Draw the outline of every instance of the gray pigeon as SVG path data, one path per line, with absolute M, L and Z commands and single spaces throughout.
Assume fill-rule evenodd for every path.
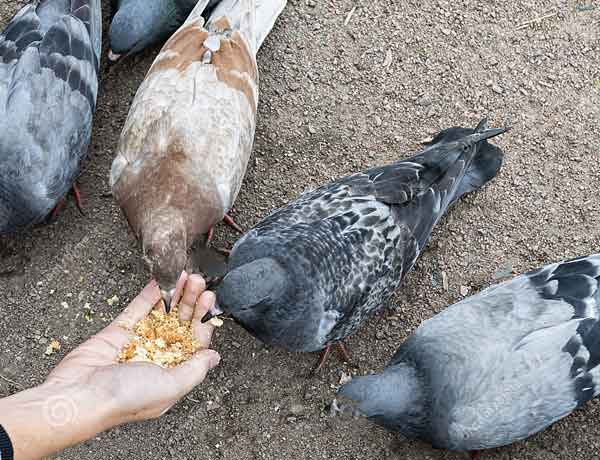
M 110 47 L 108 56 L 110 61 L 117 61 L 122 55 L 139 53 L 151 45 L 165 41 L 182 25 L 196 5 L 199 0 L 111 0 L 111 7 L 113 16 L 109 31 L 109 41 Z M 207 5 L 208 10 L 221 0 L 210 0 Z
M 87 155 L 98 87 L 98 74 L 101 43 L 101 13 L 100 0 L 42 0 L 21 9 L 0 36 L 0 233 L 12 232 L 42 221 L 65 196 L 79 175 L 81 161 Z
M 231 314 L 246 328 L 264 342 L 295 351 L 307 352 L 325 350 L 324 359 L 332 345 L 353 333 L 370 314 L 385 305 L 426 244 L 433 228 L 451 204 L 464 194 L 482 186 L 496 175 L 502 163 L 503 155 L 500 149 L 488 143 L 487 139 L 504 133 L 507 129 L 488 129 L 484 119 L 475 130 L 455 127 L 442 131 L 419 154 L 402 161 L 343 178 L 305 194 L 263 220 L 235 244 L 230 259 L 230 270 L 217 291 L 219 308 Z
M 365 415 L 377 423 L 411 438 L 420 438 L 438 448 L 472 452 L 506 445 L 526 438 L 548 427 L 600 393 L 600 254 L 550 265 L 487 289 L 454 305 L 422 324 L 400 348 L 382 374 L 356 378 L 341 388 L 338 394 L 354 402 L 350 405 L 334 403 L 334 409 Z

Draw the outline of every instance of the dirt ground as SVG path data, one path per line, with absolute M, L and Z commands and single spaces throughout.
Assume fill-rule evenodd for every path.
M 439 129 L 455 125 L 473 126 L 487 114 L 492 126 L 511 124 L 513 131 L 497 140 L 507 154 L 500 176 L 484 189 L 463 199 L 437 228 L 429 247 L 387 309 L 374 317 L 348 343 L 362 374 L 382 369 L 399 344 L 419 323 L 458 299 L 504 277 L 560 259 L 596 252 L 600 247 L 600 151 L 600 5 L 597 1 L 527 0 L 513 1 L 291 0 L 260 54 L 261 98 L 254 156 L 235 208 L 238 222 L 248 228 L 269 212 L 305 190 L 339 176 L 403 158 Z M 71 201 L 57 222 L 0 241 L 0 375 L 25 387 L 38 384 L 64 355 L 115 317 L 149 279 L 136 243 L 117 205 L 107 196 L 109 168 L 128 107 L 158 48 L 107 74 L 105 58 L 91 151 L 80 181 L 87 212 L 82 217 Z M 161 459 L 454 459 L 462 456 L 403 439 L 365 422 L 329 418 L 325 410 L 343 374 L 357 371 L 333 359 L 318 378 L 307 378 L 317 356 L 266 348 L 229 320 L 216 334 L 214 346 L 223 356 L 222 364 L 207 381 L 160 420 L 116 428 L 59 455 L 60 459 Z M 484 459 L 587 459 L 600 457 L 600 400 L 596 400 L 546 431 L 518 444 L 484 453 Z M 1 0 L 0 24 L 2 28 L 25 1 Z M 231 246 L 238 235 L 219 225 L 217 242 Z M 49 357 L 43 354 L 51 338 L 62 342 L 61 352 Z M 0 378 L 0 397 L 16 392 L 19 387 Z M 89 303 L 94 315 L 85 315 L 84 304 Z M 442 282 L 444 272 L 449 282 L 447 291 Z M 106 19 L 109 0 L 103 3 Z

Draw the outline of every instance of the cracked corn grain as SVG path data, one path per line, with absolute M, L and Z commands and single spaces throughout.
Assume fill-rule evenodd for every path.
M 156 364 L 162 367 L 174 367 L 190 359 L 201 347 L 199 343 L 194 340 L 190 321 L 179 321 L 177 308 L 173 308 L 169 314 L 160 311 L 154 310 L 145 318 L 135 325 L 134 330 L 135 336 L 131 342 L 123 348 L 118 357 L 118 362 L 122 363 L 129 362 L 147 362 Z

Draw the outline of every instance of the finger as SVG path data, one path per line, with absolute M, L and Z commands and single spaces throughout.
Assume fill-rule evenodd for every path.
M 180 276 L 176 284 L 175 291 L 172 298 L 171 303 L 172 307 L 177 305 L 183 294 L 186 283 L 188 279 L 188 275 L 186 271 L 183 271 Z
M 178 386 L 178 397 L 180 398 L 187 394 L 203 381 L 210 370 L 217 366 L 220 361 L 220 356 L 215 350 L 205 349 L 194 354 L 191 359 L 176 367 L 166 370 L 171 374 Z
M 192 326 L 193 338 L 198 341 L 201 346 L 208 348 L 210 345 L 213 333 L 215 328 L 210 322 L 202 323 L 201 321 L 211 307 L 215 304 L 216 297 L 214 293 L 210 291 L 205 291 L 200 297 L 196 303 L 196 307 L 194 311 Z
M 151 280 L 142 291 L 114 321 L 112 324 L 127 329 L 132 329 L 135 324 L 147 316 L 155 305 L 161 298 L 160 291 L 157 283 L 155 280 Z
M 192 320 L 196 303 L 206 288 L 206 284 L 202 276 L 193 273 L 188 279 L 181 299 L 178 305 L 180 319 L 183 321 L 188 321 Z

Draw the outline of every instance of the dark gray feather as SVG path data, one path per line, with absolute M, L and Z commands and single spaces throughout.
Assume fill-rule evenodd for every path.
M 28 5 L 19 12 L 0 36 L 0 174 L 2 178 L 0 189 L 0 233 L 10 232 L 40 222 L 67 192 L 79 174 L 80 165 L 90 142 L 92 118 L 96 102 L 101 34 L 99 0 L 44 0 L 36 6 Z
M 239 320 L 262 340 L 300 351 L 318 350 L 353 333 L 372 312 L 384 306 L 405 275 L 412 267 L 435 225 L 453 202 L 460 196 L 460 184 L 478 156 L 491 150 L 501 159 L 501 151 L 484 140 L 474 143 L 469 139 L 474 130 L 464 130 L 458 141 L 448 142 L 441 140 L 409 159 L 346 177 L 305 194 L 263 220 L 234 246 L 230 270 L 245 270 L 244 266 L 257 259 L 272 258 L 286 270 L 291 281 L 285 296 L 261 301 L 260 311 L 247 308 L 237 314 Z M 256 284 L 265 282 L 259 276 L 246 278 L 246 285 L 229 284 L 226 276 L 221 291 L 240 289 L 244 292 L 254 291 Z M 230 310 L 236 316 L 236 305 L 223 305 Z

